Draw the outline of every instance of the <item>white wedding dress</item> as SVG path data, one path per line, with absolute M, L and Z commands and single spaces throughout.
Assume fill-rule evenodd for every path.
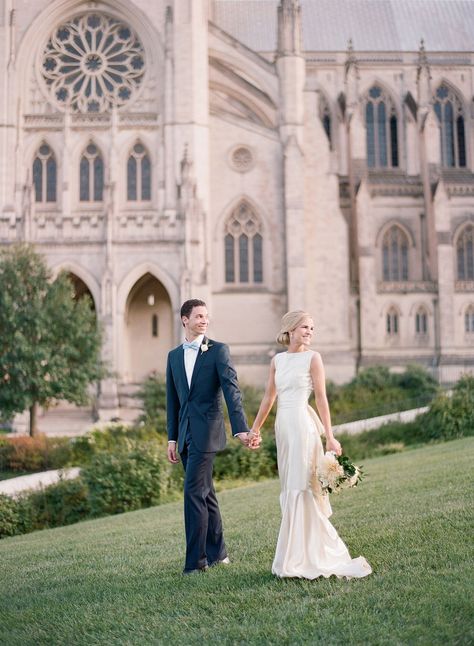
M 316 413 L 307 403 L 313 388 L 310 367 L 313 351 L 306 352 L 277 354 L 275 358 L 275 378 L 278 400 L 278 405 L 275 428 L 278 460 L 278 466 L 281 489 L 280 499 L 282 519 L 272 571 L 278 577 L 298 577 L 312 579 L 322 576 L 363 577 L 371 573 L 371 567 L 363 557 L 352 559 L 345 545 L 328 519 L 332 512 L 328 497 L 322 494 L 315 472 L 318 462 L 324 454 L 320 435 L 325 431 Z

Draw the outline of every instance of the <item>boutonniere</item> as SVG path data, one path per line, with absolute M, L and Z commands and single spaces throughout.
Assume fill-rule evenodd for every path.
M 206 340 L 201 344 L 200 349 L 202 353 L 207 352 L 210 347 L 213 345 Z

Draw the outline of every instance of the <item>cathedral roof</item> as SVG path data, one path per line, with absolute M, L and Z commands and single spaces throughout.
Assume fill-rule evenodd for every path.
M 303 46 L 306 51 L 345 51 L 350 38 L 356 51 L 418 51 L 422 37 L 427 51 L 474 52 L 474 0 L 300 0 L 302 11 Z M 275 50 L 277 45 L 277 12 L 278 0 L 213 0 L 213 20 L 219 27 L 250 48 L 259 52 L 270 52 Z

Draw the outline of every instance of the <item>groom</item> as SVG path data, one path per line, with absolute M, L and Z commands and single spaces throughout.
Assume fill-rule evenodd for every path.
M 184 507 L 186 542 L 186 557 L 184 575 L 205 570 L 210 566 L 221 563 L 229 563 L 223 536 L 222 522 L 212 479 L 213 464 L 216 452 L 224 449 L 226 441 L 221 395 L 222 390 L 226 402 L 233 434 L 245 445 L 249 445 L 248 430 L 236 373 L 231 363 L 228 346 L 205 337 L 209 321 L 206 305 L 202 300 L 193 299 L 185 302 L 181 308 L 181 319 L 185 332 L 186 341 L 169 353 L 166 378 L 167 394 L 168 460 L 174 464 L 179 462 L 177 455 L 179 451 L 185 472 L 184 493 Z

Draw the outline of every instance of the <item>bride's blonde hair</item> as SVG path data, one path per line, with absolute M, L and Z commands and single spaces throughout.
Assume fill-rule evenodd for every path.
M 289 346 L 290 342 L 290 332 L 296 328 L 300 324 L 303 319 L 312 317 L 306 311 L 301 310 L 291 311 L 282 316 L 281 327 L 276 339 L 276 342 L 284 346 Z

